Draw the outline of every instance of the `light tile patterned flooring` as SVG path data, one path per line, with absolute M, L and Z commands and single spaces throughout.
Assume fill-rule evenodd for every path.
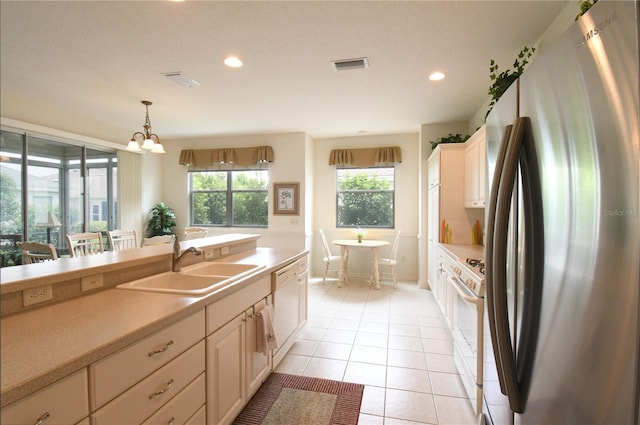
M 430 291 L 418 288 L 416 283 L 400 282 L 395 290 L 386 282 L 382 282 L 380 291 L 368 286 L 363 279 L 353 279 L 350 285 L 338 288 L 336 279 L 328 279 L 323 287 L 321 279 L 314 278 L 309 280 L 309 320 L 291 349 L 275 370 L 281 372 L 364 384 L 365 388 L 359 421 L 360 425 L 454 424 L 459 425 L 474 425 L 476 420 L 454 363 L 452 341 L 444 319 Z

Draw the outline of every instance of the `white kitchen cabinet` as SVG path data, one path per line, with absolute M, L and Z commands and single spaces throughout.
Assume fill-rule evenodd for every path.
M 186 424 L 200 409 L 204 410 L 206 398 L 205 381 L 205 373 L 201 373 L 200 375 L 164 406 L 141 425 L 165 425 L 169 424 L 176 425 Z M 205 425 L 206 419 L 203 419 L 200 424 Z
M 0 423 L 15 425 L 34 425 L 41 419 L 43 424 L 73 424 L 80 421 L 89 414 L 87 375 L 86 369 L 80 370 L 36 392 L 1 409 L 0 414 Z
M 141 340 L 126 347 L 102 360 L 96 362 L 89 366 L 89 376 L 92 383 L 90 388 L 91 394 L 91 410 L 94 411 L 143 379 L 173 359 L 204 338 L 205 313 L 203 309 Z
M 92 425 L 114 425 L 139 424 L 172 401 L 180 392 L 205 371 L 205 343 L 201 339 L 198 343 L 138 383 L 118 397 L 92 414 Z M 179 402 L 174 405 L 167 407 L 163 413 L 169 416 L 179 416 Z M 184 418 L 188 418 L 195 412 L 195 408 Z M 203 392 L 197 397 L 204 398 Z M 200 387 L 200 391 L 204 391 L 204 387 Z
M 257 351 L 257 329 L 258 324 L 257 315 L 260 311 L 268 305 L 273 305 L 272 296 L 269 296 L 257 303 L 245 312 L 246 318 L 246 385 L 247 399 L 251 398 L 259 388 L 270 373 L 272 368 L 272 357 L 270 351 L 266 354 Z
M 267 355 L 256 352 L 256 313 L 268 303 L 272 304 L 270 276 L 267 276 L 211 304 L 206 307 L 207 323 L 207 421 L 208 425 L 228 424 L 232 422 L 271 371 L 272 367 L 270 351 Z
M 245 313 L 243 312 L 207 338 L 207 383 L 208 395 L 207 399 L 208 421 L 209 425 L 229 424 L 240 412 L 246 403 L 245 368 Z
M 468 216 L 463 204 L 464 188 L 464 164 L 465 144 L 439 144 L 432 153 L 427 162 L 429 179 L 428 184 L 427 230 L 428 280 L 429 285 L 438 303 L 443 302 L 445 295 L 440 289 L 438 267 L 438 242 L 454 243 L 460 240 L 460 243 L 470 243 L 470 235 L 463 235 L 471 229 Z
M 485 127 L 483 126 L 472 135 L 466 143 L 465 156 L 465 199 L 464 204 L 466 208 L 485 208 L 486 176 L 486 138 Z

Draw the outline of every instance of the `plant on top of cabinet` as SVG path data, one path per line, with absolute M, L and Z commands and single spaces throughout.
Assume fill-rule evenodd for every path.
M 513 64 L 513 70 L 507 70 L 498 74 L 498 65 L 493 58 L 490 61 L 490 78 L 492 82 L 488 92 L 491 96 L 491 101 L 485 116 L 485 120 L 493 107 L 502 95 L 509 87 L 522 73 L 530 58 L 536 50 L 535 47 L 529 47 L 525 46 L 518 55 Z
M 454 135 L 454 134 L 449 133 L 448 136 L 444 136 L 430 142 L 432 150 L 436 148 L 440 143 L 464 143 L 468 138 L 469 140 L 470 135 L 463 136 L 459 133 Z
M 153 207 L 149 212 L 150 216 L 147 228 L 148 237 L 167 235 L 172 235 L 172 228 L 176 226 L 176 216 L 174 210 L 170 207 L 166 206 L 163 202 L 161 202 L 154 205 Z
M 579 2 L 579 14 L 576 16 L 575 21 L 576 21 L 592 7 L 599 0 L 586 0 Z

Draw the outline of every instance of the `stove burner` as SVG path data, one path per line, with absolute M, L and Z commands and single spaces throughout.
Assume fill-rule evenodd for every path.
M 484 262 L 481 260 L 477 259 L 467 258 L 466 261 L 471 267 L 484 267 Z
M 466 262 L 470 267 L 477 268 L 479 273 L 483 275 L 485 274 L 485 266 L 484 261 L 478 259 L 468 258 L 467 257 Z

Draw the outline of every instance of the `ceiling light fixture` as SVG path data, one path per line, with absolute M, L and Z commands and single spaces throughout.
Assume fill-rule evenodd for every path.
M 144 132 L 134 132 L 126 149 L 127 151 L 141 152 L 141 149 L 149 150 L 153 153 L 166 153 L 157 135 L 152 133 L 152 130 L 148 112 L 148 106 L 152 105 L 152 102 L 144 100 L 140 102 L 146 106 L 146 117 L 144 126 Z
M 238 57 L 232 56 L 225 58 L 224 62 L 226 66 L 234 68 L 238 68 L 243 66 L 243 63 Z
M 434 81 L 438 81 L 444 79 L 446 76 L 446 74 L 442 72 L 436 71 L 438 72 L 434 72 L 428 76 L 429 80 Z

